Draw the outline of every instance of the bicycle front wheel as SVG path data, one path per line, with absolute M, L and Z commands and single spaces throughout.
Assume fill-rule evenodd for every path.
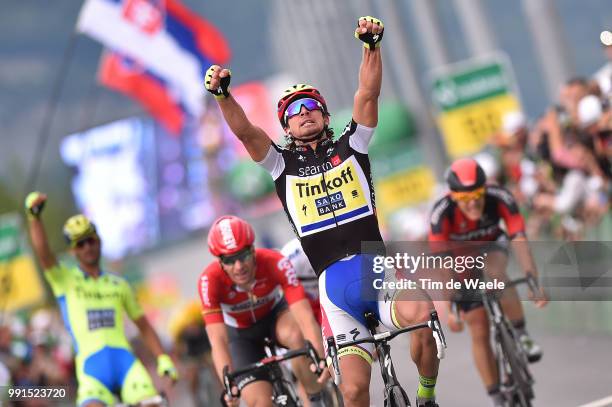
M 533 381 L 528 369 L 526 359 L 520 357 L 520 350 L 517 343 L 513 338 L 508 329 L 503 327 L 500 331 L 501 346 L 503 354 L 505 369 L 509 375 L 508 379 L 511 381 L 513 390 L 510 396 L 511 405 L 517 405 L 523 407 L 531 407 L 531 401 L 534 397 L 533 385 Z
M 407 395 L 401 387 L 396 385 L 386 390 L 385 404 L 384 402 L 385 407 L 409 407 L 410 403 Z
M 285 380 L 281 380 L 280 382 L 275 383 L 274 387 L 274 391 L 273 400 L 275 406 L 280 407 L 302 407 L 302 404 L 298 397 L 293 385 Z

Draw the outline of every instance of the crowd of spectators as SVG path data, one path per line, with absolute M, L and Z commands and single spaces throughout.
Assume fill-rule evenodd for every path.
M 0 324 L 0 386 L 66 386 L 67 395 L 66 399 L 74 399 L 71 393 L 76 387 L 71 339 L 64 327 L 58 311 L 53 308 L 43 308 L 32 313 L 2 314 L 3 318 Z M 27 401 L 15 402 L 15 406 L 39 407 L 52 405 L 50 400 L 41 400 L 31 399 Z M 3 405 L 2 398 L 6 398 L 7 394 L 0 394 L 0 405 Z
M 539 240 L 543 235 L 568 240 L 584 240 L 588 231 L 599 224 L 609 211 L 612 150 L 612 111 L 609 106 L 612 95 L 610 88 L 603 88 L 597 80 L 578 77 L 566 82 L 560 90 L 558 101 L 533 123 L 529 124 L 521 111 L 509 112 L 503 118 L 502 131 L 494 137 L 487 154 L 494 157 L 494 165 L 485 165 L 490 181 L 504 185 L 512 191 L 527 216 L 527 234 L 530 239 Z

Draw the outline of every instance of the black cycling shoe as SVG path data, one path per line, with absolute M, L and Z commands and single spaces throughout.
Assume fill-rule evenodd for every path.
M 541 347 L 527 335 L 522 335 L 519 339 L 521 346 L 525 352 L 529 363 L 533 363 L 539 361 L 541 358 L 543 353 Z
M 435 398 L 434 400 L 430 399 L 424 401 L 420 401 L 418 397 L 416 399 L 416 407 L 439 407 L 439 405 L 435 402 Z

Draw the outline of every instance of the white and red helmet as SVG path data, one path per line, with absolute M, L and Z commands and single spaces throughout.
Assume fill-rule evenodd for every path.
M 224 256 L 233 254 L 253 245 L 255 238 L 254 230 L 249 223 L 242 219 L 231 215 L 227 215 L 219 218 L 212 224 L 208 234 L 208 244 L 209 250 L 215 257 Z

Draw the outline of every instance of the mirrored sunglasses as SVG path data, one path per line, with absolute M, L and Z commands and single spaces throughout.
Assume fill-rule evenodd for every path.
M 451 198 L 455 201 L 463 201 L 465 202 L 473 200 L 478 200 L 484 195 L 485 191 L 485 187 L 482 187 L 472 191 L 451 191 Z
M 290 104 L 285 111 L 285 119 L 287 120 L 292 117 L 299 114 L 301 111 L 302 105 L 309 111 L 318 110 L 322 110 L 322 104 L 318 101 L 314 99 L 308 98 L 303 98 L 295 101 Z
M 249 248 L 243 250 L 235 254 L 227 256 L 220 256 L 220 259 L 223 264 L 229 266 L 234 265 L 236 261 L 244 262 L 250 259 L 253 254 L 253 250 L 249 246 Z

